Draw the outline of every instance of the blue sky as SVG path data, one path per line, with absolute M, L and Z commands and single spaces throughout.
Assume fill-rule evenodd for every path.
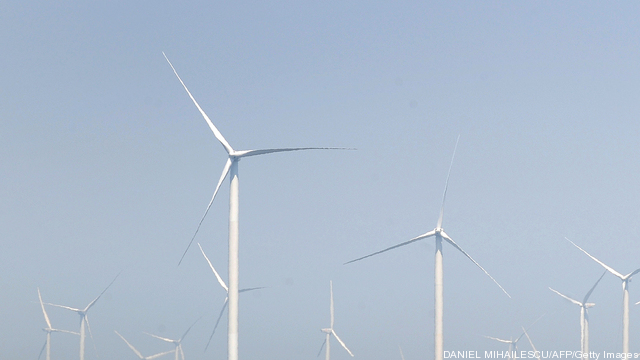
M 554 2 L 367 2 L 363 1 L 251 2 L 3 2 L 0 6 L 0 217 L 0 324 L 0 359 L 36 358 L 44 341 L 44 320 L 36 299 L 38 286 L 45 301 L 77 307 L 85 306 L 122 270 L 121 276 L 88 314 L 100 359 L 136 358 L 113 331 L 119 331 L 145 355 L 171 349 L 141 332 L 176 338 L 201 316 L 183 344 L 188 359 L 226 357 L 225 318 L 206 354 L 203 349 L 225 295 L 196 247 L 176 266 L 213 192 L 227 157 L 162 56 L 164 50 L 197 100 L 234 148 L 353 146 L 357 151 L 323 151 L 278 154 L 243 160 L 240 165 L 240 287 L 268 287 L 240 297 L 240 358 L 281 359 L 315 358 L 329 320 L 329 279 L 334 283 L 336 331 L 359 359 L 398 359 L 401 345 L 407 360 L 433 356 L 433 241 L 429 240 L 347 266 L 342 263 L 420 235 L 435 227 L 450 159 L 457 135 L 461 137 L 451 174 L 443 228 L 508 290 L 513 298 L 509 300 L 485 275 L 451 246 L 444 246 L 445 302 L 445 350 L 500 350 L 505 347 L 482 336 L 517 337 L 521 327 L 546 314 L 529 333 L 539 350 L 579 350 L 579 309 L 547 290 L 550 286 L 570 296 L 582 297 L 600 275 L 601 268 L 563 239 L 568 237 L 619 272 L 628 273 L 639 267 L 639 134 L 640 33 L 636 3 Z M 607 274 L 591 297 L 591 350 L 619 351 L 621 347 L 621 281 Z M 225 181 L 197 239 L 226 280 L 228 187 Z M 77 357 L 77 340 L 65 334 L 53 334 L 52 358 Z M 52 325 L 78 331 L 77 315 L 50 307 Z M 631 308 L 631 350 L 640 353 L 638 308 Z M 332 356 L 337 360 L 350 358 L 334 342 Z M 631 302 L 640 301 L 640 290 L 630 283 Z M 93 343 L 87 343 L 87 359 L 97 359 Z

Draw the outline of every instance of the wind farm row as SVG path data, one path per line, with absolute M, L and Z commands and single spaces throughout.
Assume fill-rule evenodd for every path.
M 240 288 L 239 283 L 240 274 L 239 267 L 239 162 L 243 158 L 280 152 L 319 150 L 346 151 L 355 149 L 335 147 L 311 147 L 277 148 L 250 150 L 235 150 L 229 143 L 200 106 L 183 81 L 174 66 L 165 55 L 166 60 L 191 100 L 204 119 L 217 140 L 223 147 L 228 157 L 210 200 L 187 246 L 178 262 L 178 266 L 182 263 L 197 237 L 200 229 L 225 179 L 229 177 L 230 188 L 228 242 L 228 278 L 225 282 L 206 254 L 201 244 L 197 244 L 202 255 L 224 293 L 225 297 L 215 322 L 210 324 L 211 332 L 204 350 L 209 347 L 224 314 L 227 310 L 227 352 L 229 360 L 236 360 L 240 359 L 239 302 L 240 293 L 259 291 L 265 287 L 259 286 L 247 288 Z M 361 263 L 357 265 L 349 265 L 389 251 L 431 238 L 435 241 L 434 275 L 434 318 L 433 343 L 434 359 L 443 360 L 445 352 L 444 279 L 443 256 L 443 243 L 447 243 L 470 261 L 488 277 L 506 297 L 511 298 L 509 292 L 482 266 L 451 237 L 443 228 L 445 204 L 451 171 L 460 137 L 457 138 L 446 179 L 438 218 L 434 229 L 408 240 L 343 263 L 349 266 L 366 266 Z M 91 334 L 87 313 L 116 281 L 117 277 L 91 302 L 84 308 L 77 308 L 44 302 L 38 289 L 39 302 L 46 322 L 46 340 L 40 354 L 46 350 L 46 359 L 50 360 L 51 335 L 54 331 L 80 337 L 79 359 L 84 360 L 86 330 Z M 629 318 L 629 283 L 634 275 L 639 272 L 640 268 L 626 275 L 618 272 L 595 257 L 567 238 L 568 241 L 605 270 L 580 302 L 552 288 L 550 290 L 563 298 L 580 307 L 581 353 L 589 354 L 589 320 L 588 309 L 595 305 L 587 301 L 607 272 L 622 280 L 623 294 L 622 338 L 621 353 L 630 353 Z M 177 340 L 149 333 L 148 335 L 157 339 L 174 345 L 173 349 L 160 351 L 152 355 L 145 356 L 123 335 L 120 329 L 113 331 L 139 359 L 153 359 L 173 354 L 176 360 L 180 358 L 185 359 L 182 341 L 198 321 L 198 318 Z M 78 332 L 57 329 L 52 326 L 45 305 L 72 311 L 80 315 L 80 328 Z M 333 337 L 350 356 L 355 356 L 334 330 L 334 312 L 333 283 L 330 281 L 330 327 L 319 329 L 326 335 L 318 355 L 325 349 L 325 359 L 330 360 L 331 341 Z M 522 327 L 522 333 L 515 340 L 486 336 L 487 338 L 508 344 L 510 354 L 516 354 L 518 342 L 526 335 L 532 347 L 534 346 L 529 333 L 534 323 L 526 328 Z M 400 349 L 399 357 L 405 358 Z

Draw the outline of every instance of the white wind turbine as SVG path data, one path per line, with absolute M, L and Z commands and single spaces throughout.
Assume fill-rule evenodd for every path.
M 176 349 L 172 350 L 164 352 L 163 352 L 149 356 L 144 356 L 132 345 L 120 334 L 116 331 L 115 332 L 129 347 L 141 360 L 152 360 L 165 355 L 176 352 Z
M 581 350 L 582 354 L 589 354 L 589 323 L 588 308 L 595 306 L 595 303 L 587 303 L 587 301 L 593 291 L 603 277 L 607 273 L 606 269 L 601 276 L 592 287 L 585 296 L 581 302 L 577 300 L 571 298 L 549 287 L 549 289 L 564 298 L 576 305 L 580 306 L 581 310 L 580 315 L 581 337 Z M 586 355 L 586 359 L 588 359 L 588 355 Z
M 238 299 L 239 290 L 238 286 L 239 270 L 238 250 L 239 234 L 239 185 L 238 162 L 245 157 L 281 152 L 308 150 L 326 150 L 333 149 L 348 150 L 341 148 L 323 148 L 315 147 L 293 148 L 281 148 L 254 150 L 234 150 L 199 105 L 188 89 L 167 57 L 162 53 L 191 99 L 205 120 L 217 139 L 223 146 L 229 157 L 223 169 L 222 174 L 216 187 L 211 200 L 192 238 L 179 263 L 181 262 L 193 241 L 201 225 L 209 210 L 224 179 L 230 173 L 229 239 L 229 269 L 228 274 L 229 278 L 228 301 L 228 360 L 238 360 L 238 314 L 239 310 Z
M 97 301 L 109 288 L 113 284 L 120 274 L 120 272 L 105 289 L 92 301 L 83 309 L 74 308 L 66 306 L 48 303 L 45 304 L 57 307 L 62 308 L 76 312 L 80 317 L 80 360 L 84 360 L 85 338 L 85 322 L 91 335 L 91 331 L 87 315 L 88 310 L 94 305 Z
M 623 275 L 607 265 L 602 262 L 591 255 L 567 238 L 564 238 L 592 259 L 602 266 L 608 271 L 622 280 L 623 297 L 623 353 L 628 354 L 629 352 L 629 299 L 628 286 L 632 276 L 639 272 L 640 272 L 640 267 L 627 275 Z
M 184 353 L 182 347 L 182 342 L 185 337 L 193 326 L 200 320 L 198 319 L 191 325 L 179 339 L 175 340 L 162 337 L 153 334 L 147 333 L 145 331 L 145 334 L 164 341 L 171 343 L 175 345 L 175 349 L 170 352 L 176 351 L 175 352 L 175 360 L 179 360 L 179 355 L 181 356 L 182 360 L 186 360 L 185 359 Z
M 207 350 L 211 340 L 217 328 L 225 309 L 226 309 L 228 302 L 228 288 L 217 271 L 216 271 L 208 257 L 207 257 L 200 244 L 198 242 L 198 245 L 203 255 L 213 272 L 222 288 L 226 291 L 227 295 L 225 298 L 223 306 L 216 321 L 215 325 L 205 348 L 205 352 Z M 264 287 L 256 287 L 252 288 L 239 289 L 239 293 L 255 290 L 261 289 Z
M 39 354 L 38 359 L 39 359 L 46 346 L 46 360 L 50 360 L 50 353 L 51 333 L 54 332 L 71 333 L 69 334 L 79 335 L 79 333 L 74 332 L 70 331 L 52 328 L 52 326 L 48 316 L 44 307 L 40 292 L 38 287 L 38 292 L 39 300 L 44 316 L 45 320 L 47 324 L 47 328 L 42 329 L 47 333 L 47 337 L 44 345 Z
M 523 332 L 519 337 L 514 340 L 513 339 L 507 340 L 494 337 L 486 336 L 484 337 L 495 340 L 500 342 L 509 344 L 509 352 L 511 355 L 511 359 L 515 359 L 516 358 L 517 350 L 518 350 L 517 345 L 518 341 L 520 341 L 522 337 L 526 335 L 530 342 L 532 346 L 533 348 L 533 346 L 526 330 L 523 326 L 522 328 Z M 530 328 L 539 320 L 545 315 L 542 315 L 532 323 L 529 327 Z M 535 352 L 535 347 L 534 350 Z
M 437 223 L 436 228 L 426 233 L 407 241 L 356 259 L 350 261 L 344 264 L 348 264 L 397 248 L 421 240 L 434 236 L 436 248 L 435 253 L 435 289 L 434 293 L 435 301 L 435 328 L 434 335 L 435 339 L 434 344 L 435 356 L 435 360 L 442 360 L 444 347 L 443 332 L 443 265 L 442 244 L 443 238 L 470 260 L 495 282 L 502 291 L 510 298 L 510 296 L 502 286 L 478 263 L 445 233 L 442 226 L 445 200 L 446 196 L 449 178 L 459 138 L 459 135 L 454 150 L 445 185 L 440 213 Z
M 334 307 L 332 285 L 332 281 L 330 281 L 330 316 L 331 314 L 330 321 L 330 328 L 321 329 L 322 332 L 326 334 L 326 337 L 319 351 L 318 357 L 322 351 L 323 348 L 326 344 L 326 351 L 325 360 L 330 360 L 330 338 L 332 334 L 336 339 L 349 354 L 354 357 L 353 353 L 349 350 L 341 339 L 337 335 L 333 328 L 334 324 Z

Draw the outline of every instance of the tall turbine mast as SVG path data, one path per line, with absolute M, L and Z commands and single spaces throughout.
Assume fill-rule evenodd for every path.
M 434 324 L 434 340 L 435 360 L 443 360 L 444 349 L 443 330 L 443 266 L 442 245 L 443 239 L 459 251 L 478 267 L 510 298 L 510 296 L 502 286 L 478 263 L 467 253 L 446 233 L 442 227 L 445 203 L 450 173 L 458 144 L 459 136 L 458 137 L 451 161 L 444 189 L 441 208 L 436 227 L 430 231 L 407 241 L 356 259 L 349 261 L 345 264 L 351 263 L 400 247 L 434 236 L 436 245 L 434 267 L 435 267 L 434 292 Z
M 188 246 L 180 259 L 180 263 L 193 242 L 197 233 L 213 202 L 222 183 L 228 174 L 230 174 L 229 236 L 229 259 L 228 320 L 228 360 L 238 360 L 238 323 L 239 309 L 238 296 L 239 290 L 238 285 L 239 279 L 239 184 L 238 163 L 241 158 L 272 153 L 307 150 L 327 150 L 332 149 L 349 150 L 344 148 L 309 147 L 293 148 L 279 148 L 255 150 L 234 150 L 199 105 L 186 86 L 169 60 L 163 52 L 165 58 L 192 101 L 207 123 L 216 138 L 228 154 L 228 158 L 211 199 Z
M 640 267 L 627 275 L 623 275 L 607 265 L 602 262 L 591 255 L 567 238 L 564 238 L 588 256 L 602 266 L 608 271 L 617 277 L 622 280 L 623 300 L 623 347 L 623 353 L 628 354 L 629 352 L 629 299 L 628 286 L 632 276 L 639 272 L 640 272 Z

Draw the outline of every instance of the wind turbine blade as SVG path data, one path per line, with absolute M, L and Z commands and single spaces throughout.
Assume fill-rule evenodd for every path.
M 453 246 L 462 253 L 478 267 L 488 276 L 492 279 L 495 284 L 510 298 L 512 297 L 508 294 L 508 293 L 490 274 L 478 263 L 467 253 L 459 246 L 443 231 L 439 232 L 443 237 L 446 240 Z
M 229 158 L 224 166 L 223 171 L 215 190 L 213 194 L 212 198 L 205 211 L 200 221 L 194 234 L 187 247 L 183 253 L 178 264 L 179 267 L 186 254 L 193 242 L 212 204 L 222 183 L 226 177 L 233 161 Z
M 331 329 L 331 332 L 338 341 L 349 354 L 353 357 L 354 357 L 353 353 L 347 348 L 345 344 L 339 337 L 333 329 Z
M 106 288 L 90 303 L 87 306 L 84 310 L 84 312 L 87 312 L 97 301 L 110 287 L 115 281 L 119 276 L 121 273 L 120 271 L 116 276 Z
M 167 342 L 174 343 L 174 340 L 166 338 L 161 337 L 150 333 L 144 332 L 146 334 L 150 336 Z
M 280 152 L 298 151 L 305 150 L 355 150 L 357 149 L 349 148 L 327 147 L 304 147 L 300 148 L 278 148 L 270 149 L 250 150 L 238 151 L 233 154 L 239 157 L 246 157 L 266 154 Z
M 583 300 L 583 304 L 587 305 L 586 304 L 589 297 L 596 287 L 600 281 L 607 272 L 606 269 L 601 276 L 589 291 L 585 296 Z M 638 270 L 640 270 L 639 268 Z
M 182 359 L 183 360 L 185 360 L 184 352 L 183 351 L 181 343 L 178 347 L 179 348 Z
M 334 318 L 334 305 L 333 296 L 332 285 L 332 281 L 330 281 L 330 317 L 331 315 L 330 323 L 330 327 L 332 330 L 333 332 Z
M 371 254 L 355 259 L 347 262 L 342 265 L 345 265 L 351 263 L 382 253 L 399 247 L 404 246 L 409 244 L 423 239 L 435 235 L 435 229 L 424 234 L 414 238 L 410 240 L 393 246 L 380 251 L 375 252 Z
M 53 332 L 70 333 L 68 334 L 80 335 L 79 333 L 71 331 L 59 329 L 49 329 Z
M 440 229 L 442 224 L 443 219 L 444 207 L 446 196 L 448 185 L 449 178 L 452 167 L 453 162 L 457 148 L 460 135 L 458 135 L 458 136 L 452 157 L 447 177 L 444 190 L 443 197 L 440 214 L 439 217 L 436 229 Z
M 214 335 L 222 316 L 228 304 L 228 297 L 227 297 L 224 302 L 224 304 L 221 310 L 217 319 L 214 327 L 209 339 L 205 348 L 205 352 L 207 350 L 211 340 Z
M 491 339 L 501 342 L 510 344 L 513 342 L 510 340 L 506 340 L 498 338 L 487 336 L 483 336 L 489 339 Z
M 83 310 L 79 309 L 70 307 L 56 304 L 48 303 L 44 303 L 44 304 L 52 306 L 61 308 L 70 310 L 76 312 L 80 312 Z
M 252 287 L 254 288 L 249 288 L 241 289 L 238 291 L 239 293 L 251 291 L 256 290 L 263 289 L 266 287 Z
M 535 324 L 542 318 L 547 314 L 544 314 L 539 317 L 532 323 L 528 326 L 529 330 Z M 523 328 L 524 332 L 513 342 L 517 348 L 517 342 L 521 339 L 523 335 L 525 335 L 526 330 L 525 331 L 524 327 Z
M 640 272 L 640 268 L 638 269 L 637 269 L 631 273 L 626 276 L 628 278 L 630 278 L 637 273 Z
M 152 360 L 162 356 L 167 355 L 165 354 L 175 353 L 176 349 L 164 352 L 149 356 L 144 359 L 148 360 Z
M 144 358 L 140 352 L 131 344 L 120 334 L 116 331 L 114 331 L 129 347 L 140 359 L 144 359 Z
M 405 358 L 404 358 L 402 350 L 400 346 L 399 346 L 401 357 L 402 360 L 405 360 Z
M 219 283 L 225 290 L 228 294 L 228 288 L 226 284 L 225 284 L 223 280 L 213 266 L 208 257 L 207 257 L 200 244 L 198 242 L 198 245 L 203 255 L 208 263 L 210 267 L 214 273 Z
M 209 118 L 199 105 L 186 86 L 169 60 L 163 52 L 163 55 L 173 70 L 174 74 L 175 74 L 194 103 L 208 124 L 214 135 L 223 146 L 229 155 L 230 154 L 235 153 L 233 149 L 222 135 Z
M 38 357 L 38 360 L 40 359 L 43 352 L 46 347 L 47 343 L 47 341 L 46 339 L 42 347 Z
M 537 352 L 537 350 L 532 342 L 532 341 L 529 336 L 527 332 L 523 326 L 522 328 L 534 352 L 534 356 Z M 540 360 L 540 358 L 541 357 L 537 356 L 537 359 Z
M 41 294 L 38 287 L 38 293 L 39 299 L 41 306 L 46 322 L 48 326 L 48 328 L 50 328 L 52 327 L 48 316 L 45 310 L 43 302 L 41 296 Z
M 317 357 L 320 356 L 321 353 L 326 343 L 326 337 L 322 344 L 317 356 Z
M 87 326 L 90 336 L 94 349 L 96 353 L 96 357 L 99 358 L 99 354 L 93 337 L 90 325 L 88 320 L 88 316 L 85 312 L 84 319 L 85 323 L 86 321 Z
M 550 290 L 554 292 L 560 296 L 573 303 L 579 306 L 581 306 L 584 304 L 580 302 L 565 295 L 552 288 L 549 287 Z
M 180 343 L 189 332 L 194 325 L 203 317 L 201 316 L 189 327 L 178 341 Z
M 568 241 L 591 258 L 602 266 L 614 275 L 618 277 L 623 280 L 624 280 L 625 277 L 621 274 L 594 257 L 588 253 L 580 247 L 566 237 L 564 238 Z

